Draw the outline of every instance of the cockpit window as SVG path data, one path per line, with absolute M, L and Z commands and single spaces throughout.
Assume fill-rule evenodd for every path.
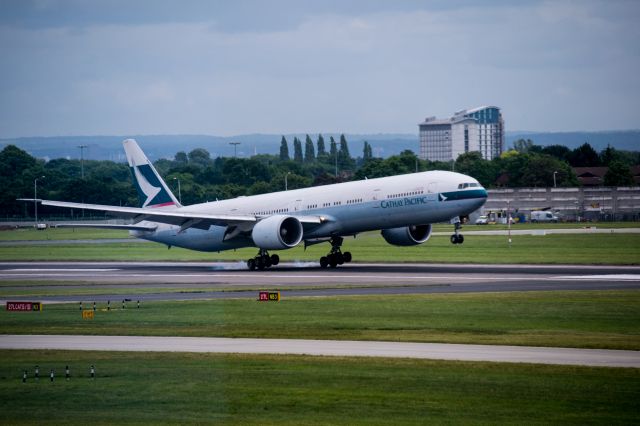
M 463 189 L 475 187 L 479 187 L 481 186 L 477 183 L 462 183 L 458 185 L 458 189 Z

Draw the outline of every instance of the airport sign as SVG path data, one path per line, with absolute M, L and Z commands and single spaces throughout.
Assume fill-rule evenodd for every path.
M 6 310 L 9 311 L 17 312 L 42 311 L 42 302 L 20 302 L 6 301 Z

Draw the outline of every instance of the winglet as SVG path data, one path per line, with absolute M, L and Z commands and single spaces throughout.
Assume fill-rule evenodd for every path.
M 128 139 L 123 141 L 123 145 L 140 201 L 140 207 L 144 208 L 149 207 L 153 208 L 170 207 L 180 207 L 181 205 L 169 189 L 152 164 L 134 139 Z

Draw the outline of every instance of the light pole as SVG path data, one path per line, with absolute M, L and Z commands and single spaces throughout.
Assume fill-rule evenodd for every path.
M 38 219 L 37 200 L 37 183 L 38 179 L 42 179 L 46 176 L 39 176 L 41 177 L 36 177 L 34 180 L 34 201 L 35 221 L 35 227 L 37 230 L 38 223 Z
M 173 180 L 177 180 L 178 186 L 178 191 L 180 205 L 182 203 L 181 200 L 181 190 L 180 179 L 176 177 L 174 177 Z
M 241 144 L 239 143 L 241 142 L 230 142 L 229 144 L 234 146 L 234 158 L 236 158 L 237 154 L 237 145 Z
M 288 189 L 288 175 L 292 173 L 291 172 L 287 172 L 285 176 L 285 191 L 289 190 Z
M 553 173 L 553 178 L 554 188 L 556 188 L 556 174 L 559 172 L 555 171 Z
M 83 155 L 84 149 L 88 148 L 88 145 L 78 145 L 80 146 L 76 146 L 80 149 L 81 153 L 81 176 L 84 180 L 84 159 Z

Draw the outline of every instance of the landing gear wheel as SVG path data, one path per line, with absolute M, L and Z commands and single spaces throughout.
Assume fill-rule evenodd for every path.
M 252 271 L 256 269 L 256 263 L 254 259 L 250 259 L 247 261 L 247 265 L 248 269 Z
M 341 246 L 343 242 L 343 237 L 333 237 L 330 241 L 332 247 L 328 255 L 320 258 L 320 264 L 321 268 L 327 268 L 329 265 L 331 268 L 335 268 L 339 265 L 351 262 L 352 256 L 350 252 L 341 253 Z
M 253 258 L 248 260 L 247 263 L 248 269 L 252 271 L 256 269 L 263 270 L 270 267 L 278 264 L 280 259 L 278 255 L 276 254 L 270 256 L 265 249 L 260 249 L 257 255 Z
M 461 234 L 453 234 L 452 236 L 451 234 L 450 240 L 452 244 L 462 244 L 464 241 L 464 236 Z

